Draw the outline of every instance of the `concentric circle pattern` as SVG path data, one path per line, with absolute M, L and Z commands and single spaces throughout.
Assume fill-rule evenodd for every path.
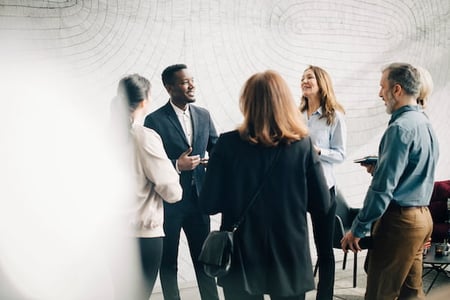
M 388 118 L 383 103 L 378 96 L 380 72 L 383 65 L 395 61 L 405 61 L 428 68 L 434 80 L 435 88 L 427 112 L 439 137 L 441 157 L 437 171 L 437 179 L 450 178 L 450 151 L 448 134 L 450 106 L 450 1 L 446 0 L 320 0 L 314 1 L 296 0 L 197 0 L 156 0 L 152 1 L 134 0 L 39 0 L 0 0 L 0 19 L 1 57 L 32 66 L 39 61 L 39 67 L 49 63 L 65 67 L 76 82 L 82 82 L 94 99 L 88 100 L 106 115 L 118 81 L 125 74 L 137 72 L 151 78 L 154 109 L 167 101 L 168 97 L 160 81 L 160 73 L 167 65 L 184 62 L 192 69 L 197 85 L 197 102 L 210 110 L 219 131 L 234 129 L 241 119 L 238 103 L 240 90 L 245 80 L 254 72 L 270 69 L 280 72 L 288 82 L 296 101 L 300 99 L 299 78 L 308 64 L 323 66 L 331 74 L 338 98 L 345 105 L 348 130 L 348 159 L 337 167 L 338 184 L 353 205 L 361 205 L 371 178 L 359 165 L 352 163 L 353 159 L 370 154 L 376 154 L 380 137 L 386 127 Z

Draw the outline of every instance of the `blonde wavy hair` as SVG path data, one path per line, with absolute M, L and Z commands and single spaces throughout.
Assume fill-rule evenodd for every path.
M 434 86 L 433 82 L 432 77 L 428 70 L 420 66 L 419 66 L 415 68 L 419 71 L 420 77 L 421 86 L 417 100 L 417 104 L 421 105 L 425 109 L 430 96 L 433 91 Z

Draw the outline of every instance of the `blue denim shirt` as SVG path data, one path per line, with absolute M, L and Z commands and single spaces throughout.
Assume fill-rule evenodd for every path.
M 397 109 L 392 115 L 388 127 L 383 136 L 379 146 L 378 161 L 374 171 L 372 181 L 366 195 L 363 206 L 352 225 L 351 232 L 358 237 L 363 237 L 370 229 L 371 224 L 383 215 L 391 201 L 395 201 L 399 206 L 428 206 L 432 192 L 435 175 L 435 169 L 439 154 L 439 148 L 437 138 L 427 117 L 418 106 L 407 105 Z
M 336 163 L 342 163 L 346 156 L 346 149 L 347 131 L 343 113 L 336 111 L 335 122 L 328 126 L 326 118 L 321 118 L 323 114 L 322 106 L 308 118 L 307 111 L 303 112 L 309 131 L 313 143 L 321 149 L 321 155 L 319 156 L 327 183 L 328 189 L 336 185 L 336 181 L 333 169 L 333 165 Z

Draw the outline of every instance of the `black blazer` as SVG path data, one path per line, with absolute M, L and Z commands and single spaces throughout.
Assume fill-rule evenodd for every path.
M 181 154 L 189 148 L 189 144 L 186 138 L 184 131 L 173 108 L 169 101 L 165 105 L 150 114 L 146 117 L 144 125 L 149 128 L 153 129 L 161 136 L 165 150 L 175 167 L 175 162 Z M 193 135 L 192 147 L 193 149 L 191 155 L 199 155 L 204 158 L 206 150 L 210 153 L 218 138 L 218 135 L 210 115 L 206 109 L 190 104 L 190 112 L 192 121 Z M 183 189 L 183 200 L 191 196 L 193 187 L 191 182 L 195 182 L 198 194 L 203 186 L 205 171 L 204 165 L 199 165 L 192 171 L 183 171 L 180 175 L 180 182 Z
M 253 294 L 268 294 L 282 296 L 295 296 L 315 288 L 313 277 L 307 223 L 307 211 L 314 216 L 324 216 L 330 208 L 330 199 L 329 192 L 318 157 L 315 152 L 310 138 L 307 137 L 289 145 L 280 145 L 278 160 L 260 196 L 253 205 L 235 235 L 234 259 L 229 275 L 218 279 L 220 285 L 244 289 Z M 204 186 L 199 199 L 200 208 L 206 213 L 211 214 L 222 213 L 222 221 L 221 228 L 229 230 L 239 217 L 259 185 L 275 154 L 276 149 L 251 144 L 242 140 L 236 130 L 221 135 L 210 157 Z M 317 232 L 318 239 L 327 235 L 323 232 Z

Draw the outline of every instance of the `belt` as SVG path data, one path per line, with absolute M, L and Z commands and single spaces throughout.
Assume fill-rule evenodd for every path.
M 388 207 L 388 209 L 418 209 L 423 208 L 428 206 L 401 206 L 397 203 L 395 201 L 391 201 Z

